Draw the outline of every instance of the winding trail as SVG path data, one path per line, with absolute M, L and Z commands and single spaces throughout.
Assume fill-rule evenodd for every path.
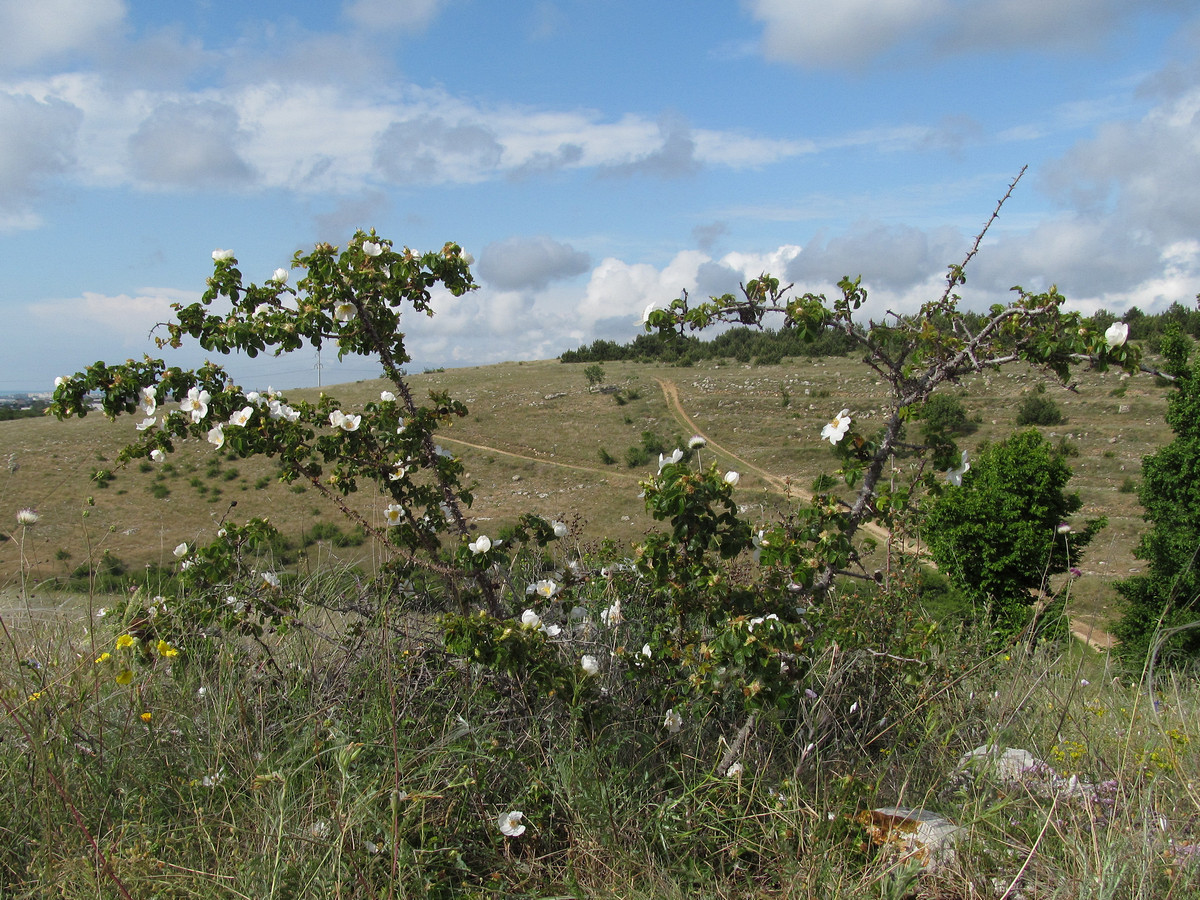
M 561 462 L 543 457 L 527 455 L 501 449 L 491 446 L 474 443 L 439 433 L 438 440 L 445 443 L 451 443 L 490 453 L 532 462 L 539 464 L 599 475 L 609 478 L 616 477 L 636 483 L 642 476 L 637 474 L 624 472 L 613 468 L 603 469 L 570 463 Z
M 782 479 L 762 469 L 715 442 L 705 434 L 683 408 L 675 382 L 655 376 L 665 398 L 675 417 L 694 434 L 704 438 L 708 446 L 733 460 L 745 471 L 752 471 L 776 491 L 788 497 L 798 497 L 803 502 L 810 502 L 813 494 L 798 487 L 789 479 Z M 1070 625 L 1072 635 L 1093 649 L 1099 651 L 1107 651 L 1116 644 L 1115 638 L 1089 620 L 1072 618 Z M 896 538 L 880 525 L 869 521 L 859 527 L 888 542 L 905 553 L 918 556 L 927 564 L 936 569 L 936 564 L 917 545 Z

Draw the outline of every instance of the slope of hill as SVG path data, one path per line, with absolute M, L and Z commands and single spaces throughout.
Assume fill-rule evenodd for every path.
M 589 388 L 582 365 L 546 361 L 450 370 L 411 377 L 416 396 L 442 389 L 466 403 L 472 414 L 441 434 L 441 443 L 463 458 L 477 497 L 471 515 L 482 530 L 492 532 L 524 510 L 576 522 L 582 540 L 632 541 L 653 524 L 638 500 L 638 480 L 656 468 L 657 456 L 630 468 L 626 459 L 650 437 L 671 448 L 698 432 L 710 440 L 701 457 L 742 473 L 739 498 L 748 516 L 769 518 L 806 490 L 815 475 L 834 468 L 820 426 L 844 406 L 865 426 L 880 415 L 883 387 L 866 366 L 846 358 L 786 361 L 778 367 L 707 363 L 684 369 L 623 362 L 605 363 L 604 389 Z M 319 523 L 337 522 L 340 516 L 310 487 L 280 484 L 271 461 L 234 459 L 204 443 L 183 444 L 167 464 L 126 466 L 105 486 L 93 480 L 97 470 L 111 468 L 118 449 L 135 436 L 133 416 L 110 423 L 98 414 L 77 422 L 30 419 L 0 422 L 0 499 L 12 528 L 10 540 L 0 542 L 0 586 L 11 590 L 19 581 L 23 551 L 32 584 L 65 575 L 106 550 L 129 570 L 171 562 L 176 543 L 209 540 L 224 517 L 265 516 L 298 544 Z M 1163 419 L 1165 392 L 1148 377 L 1122 380 L 1117 373 L 1082 372 L 1075 393 L 1050 385 L 1047 392 L 1062 408 L 1068 421 L 1042 433 L 1075 449 L 1073 486 L 1085 501 L 1081 515 L 1108 515 L 1109 524 L 1084 560 L 1074 601 L 1101 617 L 1113 594 L 1106 583 L 1139 569 L 1131 551 L 1142 528 L 1140 506 L 1130 488 L 1139 475 L 1141 457 L 1171 438 Z M 971 448 L 1014 431 L 1017 403 L 1043 377 L 1026 369 L 982 374 L 959 387 L 961 399 L 979 426 L 962 444 Z M 326 538 L 311 544 L 305 566 L 327 558 L 369 562 L 370 546 L 340 547 Z M 366 381 L 324 388 L 348 408 L 379 396 L 383 381 Z M 374 491 L 362 491 L 351 502 L 376 522 L 385 504 Z M 25 506 L 37 509 L 41 520 L 21 538 L 14 515 Z M 289 397 L 314 399 L 317 390 L 299 390 Z

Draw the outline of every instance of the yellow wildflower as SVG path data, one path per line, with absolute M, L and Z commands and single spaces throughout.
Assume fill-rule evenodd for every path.
M 95 661 L 96 664 L 102 664 L 106 662 L 111 659 L 111 654 L 108 652 L 103 652 Z
M 144 712 L 139 716 L 144 723 L 149 724 L 152 719 L 152 712 Z
M 127 685 L 131 683 L 134 676 L 132 671 L 126 668 L 119 671 L 115 678 L 116 683 L 122 685 Z
M 157 643 L 157 650 L 160 656 L 168 658 L 172 658 L 178 656 L 179 651 L 166 641 L 161 639 Z
M 123 634 L 117 638 L 116 645 L 116 649 L 124 649 L 132 647 L 136 640 L 131 634 Z

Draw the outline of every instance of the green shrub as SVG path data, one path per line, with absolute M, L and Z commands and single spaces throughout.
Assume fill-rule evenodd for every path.
M 1034 590 L 1042 588 L 1048 575 L 1064 572 L 1079 561 L 1081 552 L 1105 523 L 1104 519 L 1088 520 L 1080 530 L 1065 525 L 1082 504 L 1078 495 L 1064 492 L 1072 474 L 1060 454 L 1034 429 L 985 447 L 962 477 L 961 486 L 948 486 L 928 505 L 923 534 L 940 569 L 977 604 L 991 608 L 993 621 L 1002 634 L 1013 635 L 1030 625 Z
M 1037 392 L 1026 396 L 1019 406 L 1016 418 L 1016 425 L 1021 426 L 1035 425 L 1040 426 L 1051 426 L 1063 424 L 1065 419 L 1057 403 L 1051 398 Z
M 921 409 L 922 429 L 924 434 L 939 433 L 954 434 L 969 432 L 971 424 L 968 419 L 967 410 L 959 398 L 949 394 L 933 394 Z

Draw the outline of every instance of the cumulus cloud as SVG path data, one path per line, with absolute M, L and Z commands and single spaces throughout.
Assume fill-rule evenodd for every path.
M 1147 8 L 1183 8 L 1177 0 L 1151 0 L 1135 5 L 1122 0 L 1061 0 L 1052 4 L 1036 0 L 840 0 L 836 4 L 818 0 L 749 0 L 751 15 L 763 24 L 763 50 L 769 58 L 820 68 L 854 68 L 902 50 L 912 59 L 996 49 L 1052 47 L 1056 49 L 1092 46 L 1132 15 Z
M 1045 185 L 1059 200 L 1088 214 L 1111 213 L 1124 220 L 1131 230 L 1143 231 L 1163 243 L 1200 234 L 1200 89 L 1194 89 L 1155 109 L 1138 122 L 1111 122 L 1100 127 L 1095 137 L 1080 143 L 1047 169 Z
M 120 0 L 39 0 L 33 3 L 26 0 L 0 0 L 0 69 L 22 69 L 72 52 L 94 48 L 115 31 L 124 19 L 126 5 Z
M 82 118 L 81 110 L 66 102 L 59 100 L 39 101 L 29 96 L 0 92 L 0 133 L 4 136 L 0 143 L 0 228 L 28 227 L 37 221 L 29 207 L 45 180 L 68 170 L 73 163 L 77 134 Z
M 415 118 L 394 122 L 379 137 L 375 154 L 376 166 L 392 181 L 403 184 L 434 184 L 444 182 L 472 182 L 481 180 L 493 172 L 500 162 L 503 149 L 492 130 L 484 125 L 468 122 L 451 123 L 438 116 L 420 116 Z
M 907 225 L 888 225 L 876 222 L 863 222 L 855 225 L 847 232 L 835 235 L 817 234 L 790 262 L 787 268 L 787 279 L 798 282 L 834 285 L 844 276 L 862 276 L 867 283 L 893 290 L 904 290 L 927 281 L 931 275 L 944 273 L 948 264 L 958 261 L 965 251 L 963 237 L 955 229 L 941 228 L 930 231 Z
M 604 174 L 626 177 L 641 175 L 662 178 L 675 178 L 695 174 L 701 166 L 696 154 L 697 146 L 688 123 L 678 116 L 666 115 L 659 120 L 658 126 L 661 142 L 658 147 L 628 162 L 608 167 Z
M 579 163 L 583 157 L 583 147 L 577 143 L 564 143 L 552 151 L 538 151 L 533 153 L 523 162 L 510 170 L 509 177 L 513 180 L 522 180 L 550 173 Z
M 503 290 L 543 290 L 553 281 L 574 277 L 587 271 L 590 264 L 589 254 L 577 250 L 568 244 L 555 241 L 547 237 L 513 237 L 486 245 L 481 252 L 477 268 L 479 276 L 490 285 Z
M 166 102 L 157 107 L 128 140 L 134 175 L 143 180 L 157 185 L 193 187 L 242 185 L 249 183 L 254 177 L 253 171 L 239 153 L 238 146 L 242 141 L 237 111 L 227 105 L 215 101 L 202 100 L 183 102 Z

